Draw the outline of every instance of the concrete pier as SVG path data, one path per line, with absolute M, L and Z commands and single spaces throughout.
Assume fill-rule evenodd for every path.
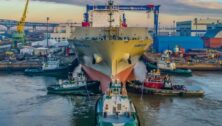
M 32 62 L 28 61 L 30 62 L 24 61 L 8 62 L 3 62 L 5 61 L 1 62 L 0 63 L 0 71 L 22 71 L 28 68 L 36 68 L 41 67 L 42 63 L 40 62 Z

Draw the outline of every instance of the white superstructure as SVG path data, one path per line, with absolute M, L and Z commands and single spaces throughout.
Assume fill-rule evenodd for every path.
M 110 18 L 108 13 L 110 12 L 106 11 L 91 11 L 90 14 L 90 19 L 89 19 L 91 23 L 91 26 L 94 27 L 109 27 L 109 25 L 110 25 L 108 21 L 109 19 Z M 113 11 L 113 13 L 112 17 L 113 17 L 112 27 L 120 27 L 121 25 L 121 11 L 117 10 Z

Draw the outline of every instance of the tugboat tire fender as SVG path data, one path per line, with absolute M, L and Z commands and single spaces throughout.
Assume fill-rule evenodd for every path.
M 184 96 L 184 92 L 180 92 L 179 95 L 180 96 Z

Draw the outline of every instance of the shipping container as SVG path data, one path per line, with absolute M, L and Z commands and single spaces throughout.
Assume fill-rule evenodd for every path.
M 208 48 L 222 48 L 222 38 L 208 38 L 210 39 L 205 39 L 205 47 Z
M 158 52 L 164 52 L 166 50 L 172 50 L 177 46 L 181 47 L 179 48 L 184 48 L 185 52 L 186 51 L 190 49 L 203 49 L 204 47 L 204 41 L 199 37 L 180 36 L 160 36 L 156 38 L 154 43 L 153 46 L 157 53 Z

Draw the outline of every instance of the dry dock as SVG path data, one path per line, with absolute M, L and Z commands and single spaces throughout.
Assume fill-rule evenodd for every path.
M 199 63 L 197 64 L 176 64 L 177 68 L 183 68 L 190 69 L 194 71 L 222 71 L 222 65 L 218 64 L 209 64 L 203 63 Z

